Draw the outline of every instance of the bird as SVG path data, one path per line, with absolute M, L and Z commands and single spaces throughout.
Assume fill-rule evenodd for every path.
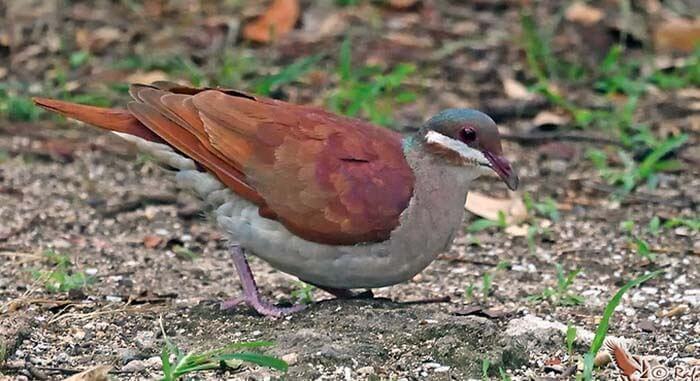
M 224 88 L 196 88 L 165 81 L 148 84 L 131 84 L 129 90 L 132 100 L 123 108 L 104 108 L 39 97 L 32 98 L 37 106 L 112 132 L 148 153 L 166 167 L 175 170 L 175 181 L 180 187 L 193 190 L 212 209 L 218 226 L 229 240 L 228 249 L 241 283 L 242 295 L 223 302 L 222 308 L 230 309 L 242 303 L 264 316 L 280 317 L 302 310 L 305 305 L 277 306 L 261 296 L 247 260 L 249 254 L 257 256 L 275 268 L 341 298 L 357 296 L 352 290 L 385 287 L 409 280 L 424 269 L 441 253 L 448 250 L 463 220 L 465 199 L 472 181 L 483 174 L 496 174 L 511 191 L 518 187 L 519 176 L 504 155 L 497 124 L 485 113 L 470 109 L 446 109 L 431 117 L 415 132 L 406 136 L 363 120 L 334 114 L 316 106 L 295 104 Z

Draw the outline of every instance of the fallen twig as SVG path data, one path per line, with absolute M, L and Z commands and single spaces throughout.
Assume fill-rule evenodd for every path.
M 686 199 L 678 199 L 680 198 L 670 199 L 637 191 L 633 194 L 629 194 L 622 196 L 622 203 L 628 204 L 637 203 L 642 203 L 646 202 L 650 203 L 659 204 L 680 208 L 684 208 L 693 206 L 693 201 Z M 618 188 L 605 184 L 588 181 L 582 181 L 581 184 L 587 188 L 611 194 L 619 192 L 619 188 Z
M 623 143 L 619 141 L 601 137 L 573 133 L 561 132 L 539 132 L 535 133 L 527 133 L 519 134 L 515 133 L 507 134 L 502 134 L 500 138 L 507 140 L 527 144 L 541 144 L 550 141 L 566 141 L 592 143 L 598 144 L 609 145 L 620 147 L 625 147 Z

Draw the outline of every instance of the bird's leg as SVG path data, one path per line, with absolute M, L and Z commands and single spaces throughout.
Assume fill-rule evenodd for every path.
M 299 304 L 288 307 L 278 307 L 263 300 L 260 295 L 251 270 L 247 261 L 243 248 L 237 244 L 232 244 L 229 249 L 233 258 L 234 263 L 240 279 L 243 290 L 243 296 L 226 301 L 221 304 L 221 309 L 230 309 L 243 301 L 262 315 L 279 317 L 300 311 L 306 307 Z
M 363 292 L 355 293 L 348 289 L 340 288 L 336 288 L 314 285 L 316 287 L 335 296 L 336 298 L 341 299 L 370 299 L 374 298 L 373 292 L 369 289 Z

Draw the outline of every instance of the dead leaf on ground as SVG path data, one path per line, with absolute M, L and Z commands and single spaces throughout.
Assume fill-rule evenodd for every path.
M 690 20 L 682 18 L 673 18 L 656 25 L 653 32 L 655 45 L 656 49 L 662 51 L 677 51 L 689 53 L 700 43 L 700 19 Z
M 558 114 L 548 111 L 542 111 L 537 114 L 533 120 L 533 124 L 537 127 L 548 126 L 552 126 L 559 127 L 565 125 L 570 122 L 570 117 L 563 115 Z
M 527 100 L 532 99 L 535 95 L 527 89 L 527 87 L 518 81 L 510 77 L 506 76 L 502 76 L 501 78 L 505 94 L 510 98 L 515 99 L 520 99 Z
M 611 362 L 611 357 L 608 351 L 606 350 L 600 350 L 596 355 L 594 359 L 594 365 L 597 367 L 601 367 Z
M 595 7 L 586 4 L 582 2 L 576 2 L 567 8 L 565 14 L 565 18 L 569 21 L 579 23 L 585 25 L 591 25 L 596 23 L 600 21 L 604 16 L 603 11 Z
M 466 210 L 483 218 L 491 220 L 498 220 L 499 210 L 505 214 L 506 222 L 510 225 L 519 223 L 526 219 L 527 215 L 527 210 L 521 197 L 513 192 L 511 199 L 501 199 L 493 198 L 477 192 L 469 192 L 465 206 Z
M 159 81 L 164 81 L 169 79 L 168 75 L 162 71 L 157 70 L 145 72 L 143 71 L 138 71 L 132 74 L 127 77 L 127 83 L 135 83 L 148 84 Z
M 526 224 L 523 224 L 519 225 L 509 225 L 505 230 L 506 234 L 507 234 L 514 237 L 523 237 L 527 236 L 530 225 Z
M 246 25 L 243 31 L 243 37 L 248 40 L 261 43 L 268 43 L 285 35 L 291 31 L 299 18 L 300 8 L 297 0 L 274 0 L 270 7 L 258 18 L 254 21 Z
M 112 367 L 108 365 L 99 365 L 82 372 L 74 375 L 64 380 L 65 381 L 109 381 L 108 373 Z
M 389 0 L 388 2 L 391 7 L 395 9 L 405 9 L 410 8 L 417 4 L 419 0 Z
M 117 42 L 124 37 L 124 33 L 118 29 L 110 26 L 106 26 L 94 30 L 90 30 L 86 28 L 81 28 L 76 31 L 76 43 L 82 50 L 94 52 L 99 52 L 103 51 L 110 45 Z
M 148 248 L 152 249 L 158 247 L 164 241 L 163 237 L 156 235 L 145 235 L 143 239 L 143 243 L 146 248 Z

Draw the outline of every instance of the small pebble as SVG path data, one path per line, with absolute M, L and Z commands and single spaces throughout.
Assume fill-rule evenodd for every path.
M 367 375 L 374 374 L 375 372 L 374 368 L 371 366 L 366 366 L 358 369 L 357 368 L 357 373 L 361 375 Z
M 146 367 L 146 366 L 143 361 L 139 360 L 132 360 L 123 367 L 122 367 L 121 371 L 123 372 L 130 373 L 135 373 L 143 371 Z
M 685 314 L 688 310 L 689 309 L 688 305 L 682 304 L 681 304 L 674 307 L 669 310 L 664 310 L 660 312 L 660 316 L 663 317 L 672 317 Z
M 611 359 L 609 354 L 607 351 L 603 350 L 598 352 L 594 359 L 594 365 L 597 367 L 601 367 L 609 363 L 610 363 Z
M 122 364 L 127 364 L 131 361 L 137 359 L 138 355 L 137 351 L 131 348 L 120 348 L 116 350 L 116 352 Z
M 55 360 L 60 363 L 66 363 L 69 361 L 70 357 L 67 353 L 63 352 L 61 352 L 56 355 Z
M 155 347 L 155 336 L 154 332 L 150 331 L 138 331 L 134 340 L 137 346 L 142 349 L 150 349 Z
M 147 368 L 161 368 L 162 366 L 162 359 L 158 356 L 154 356 L 144 360 L 144 363 Z
M 652 332 L 655 330 L 655 326 L 654 325 L 651 321 L 647 320 L 643 320 L 638 323 L 639 330 L 640 329 L 645 332 Z
M 289 366 L 296 364 L 298 360 L 298 356 L 297 353 L 290 353 L 282 356 L 281 359 L 286 362 Z

